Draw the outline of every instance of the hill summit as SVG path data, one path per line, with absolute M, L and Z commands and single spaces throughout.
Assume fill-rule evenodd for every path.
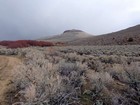
M 75 32 L 73 33 L 78 32 L 76 33 L 80 32 L 84 32 L 85 31 L 74 29 L 70 30 L 67 30 L 63 32 L 63 34 L 66 33 L 73 32 L 71 33 Z
M 86 38 L 90 36 L 93 36 L 81 30 L 73 29 L 71 30 L 66 30 L 61 34 L 52 36 L 52 37 L 44 39 L 42 40 L 45 40 L 53 42 L 69 42 L 84 38 Z

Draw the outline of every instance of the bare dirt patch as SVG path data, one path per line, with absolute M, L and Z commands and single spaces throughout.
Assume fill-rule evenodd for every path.
M 20 59 L 19 59 L 15 57 L 1 56 L 0 57 L 0 105 L 6 105 L 5 95 L 10 86 L 10 82 L 12 78 L 12 71 L 16 65 L 17 65 L 21 62 Z

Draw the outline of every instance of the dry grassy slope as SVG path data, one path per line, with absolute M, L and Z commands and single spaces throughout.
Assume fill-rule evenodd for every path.
M 74 41 L 68 43 L 71 45 L 117 45 L 132 44 L 140 44 L 140 25 L 138 25 L 133 27 L 132 27 L 116 32 L 111 33 L 98 36 L 90 37 L 82 39 L 81 39 Z M 129 38 L 133 38 L 133 41 L 129 41 L 128 42 Z
M 10 86 L 9 83 L 10 85 L 10 80 L 12 80 L 12 71 L 16 65 L 17 65 L 21 62 L 18 58 L 5 56 L 0 56 L 0 105 L 6 105 L 5 102 L 6 104 L 5 95 L 5 94 L 10 87 Z
M 59 35 L 55 35 L 55 36 L 49 38 L 43 39 L 41 40 L 45 40 L 53 42 L 69 42 L 84 38 L 86 38 L 90 36 L 91 36 L 91 35 L 87 33 L 80 30 L 76 30 L 72 29 L 74 30 L 67 30 L 63 32 L 63 33 Z

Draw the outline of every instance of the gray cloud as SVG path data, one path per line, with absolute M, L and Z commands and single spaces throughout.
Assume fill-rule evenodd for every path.
M 74 28 L 83 30 L 95 35 L 116 31 L 130 26 L 135 25 L 140 23 L 140 9 L 139 4 L 140 6 L 140 1 L 138 0 L 0 0 L 0 40 L 17 39 L 34 39 L 42 37 L 49 35 L 52 35 L 61 33 L 65 30 Z

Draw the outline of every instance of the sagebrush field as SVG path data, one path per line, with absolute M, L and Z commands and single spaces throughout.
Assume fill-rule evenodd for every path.
M 4 80 L 9 81 L 5 85 L 5 92 L 0 92 L 0 105 L 140 105 L 140 45 L 127 45 L 119 46 L 64 46 L 60 47 L 56 46 L 50 47 L 33 47 L 25 48 L 9 49 L 2 47 L 0 49 L 0 57 L 9 57 L 14 58 L 19 60 L 13 60 L 13 67 L 7 66 L 11 64 L 9 63 L 5 64 L 0 62 L 0 74 L 4 70 L 8 70 L 3 74 L 7 74 L 10 70 L 10 78 L 0 78 L 0 86 L 2 85 Z

